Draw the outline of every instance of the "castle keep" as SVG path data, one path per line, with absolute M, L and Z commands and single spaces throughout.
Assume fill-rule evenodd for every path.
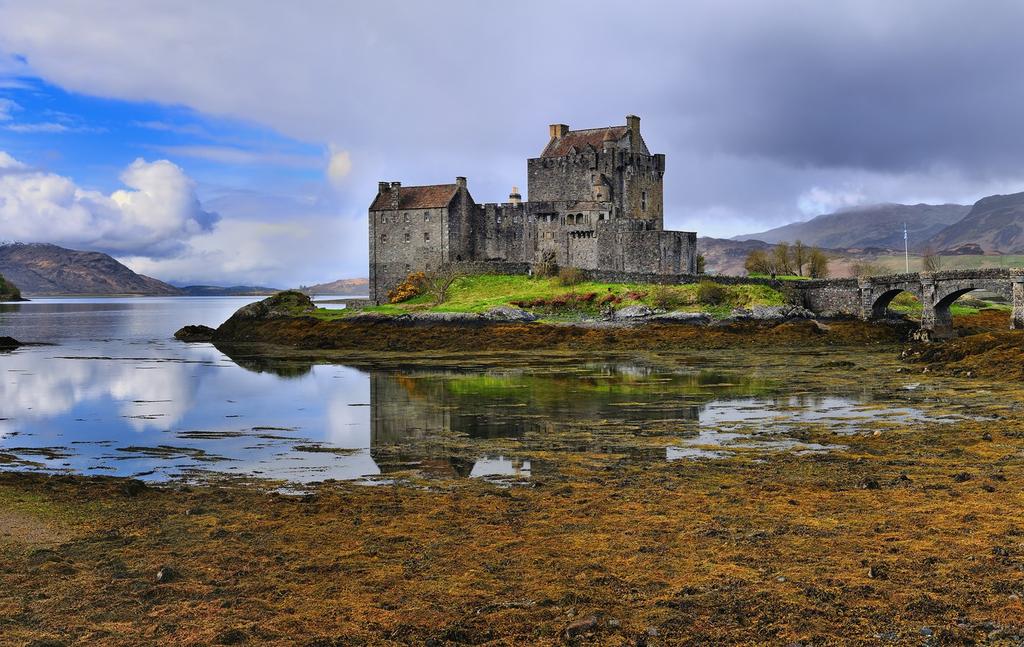
M 664 230 L 663 191 L 665 155 L 650 153 L 640 133 L 640 117 L 629 115 L 625 125 L 573 131 L 565 124 L 550 125 L 549 140 L 539 157 L 527 160 L 528 201 L 524 202 L 514 186 L 507 203 L 476 204 L 468 189 L 466 178 L 458 176 L 454 184 L 403 187 L 400 182 L 380 182 L 377 195 L 369 209 L 369 277 L 370 299 L 377 303 L 387 302 L 387 292 L 403 281 L 410 272 L 430 270 L 449 263 L 476 261 L 503 263 L 536 263 L 550 258 L 563 267 L 663 274 L 696 274 L 696 233 Z

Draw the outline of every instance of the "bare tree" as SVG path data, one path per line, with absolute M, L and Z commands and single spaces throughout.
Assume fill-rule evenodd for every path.
M 809 250 L 808 257 L 808 275 L 812 278 L 827 278 L 829 274 L 829 257 L 816 247 Z
M 791 249 L 788 242 L 780 242 L 774 247 L 770 256 L 770 260 L 773 266 L 773 270 L 771 274 L 773 278 L 777 275 L 782 274 L 782 275 L 793 274 L 791 255 Z
M 771 264 L 769 260 L 768 255 L 764 250 L 757 249 L 750 251 L 745 261 L 744 266 L 749 274 L 771 274 Z
M 425 273 L 424 278 L 422 283 L 424 292 L 432 297 L 434 305 L 442 304 L 447 300 L 449 291 L 452 285 L 460 278 L 465 275 L 450 264 L 445 264 L 440 266 L 436 269 Z
M 792 246 L 791 253 L 793 268 L 798 276 L 803 276 L 803 267 L 810 262 L 810 257 L 811 251 L 803 244 L 801 240 L 797 239 Z
M 941 257 L 937 254 L 933 248 L 929 246 L 922 252 L 922 267 L 924 272 L 938 272 L 941 268 Z
M 851 270 L 854 276 L 858 278 L 865 278 L 873 276 L 878 276 L 886 274 L 887 270 L 883 266 L 879 264 L 866 261 L 860 261 L 852 264 L 851 266 Z

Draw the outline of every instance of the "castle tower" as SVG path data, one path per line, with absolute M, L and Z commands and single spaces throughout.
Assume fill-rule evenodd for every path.
M 590 129 L 572 130 L 565 124 L 552 124 L 549 128 L 549 140 L 540 157 L 528 160 L 528 201 L 550 203 L 559 220 L 581 210 L 578 203 L 585 202 L 595 203 L 587 206 L 597 218 L 625 218 L 644 222 L 641 226 L 650 230 L 660 231 L 664 229 L 663 199 L 664 154 L 650 154 L 641 133 L 639 116 L 627 114 L 624 125 Z M 558 203 L 565 203 L 564 214 Z

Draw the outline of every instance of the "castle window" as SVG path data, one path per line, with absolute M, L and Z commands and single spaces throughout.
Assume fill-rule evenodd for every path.
M 381 234 L 380 239 L 382 244 L 387 243 L 387 234 Z
M 430 220 L 430 212 L 426 210 L 423 214 L 423 218 L 425 222 L 429 222 Z
M 641 207 L 642 211 L 646 211 L 647 205 L 647 192 L 643 190 L 641 197 Z
M 410 221 L 410 217 L 408 212 L 407 212 L 403 214 L 404 216 L 404 221 L 407 223 L 411 222 Z
M 411 271 L 411 265 L 409 264 L 405 264 L 405 272 L 407 272 L 407 273 Z
M 411 242 L 411 235 L 409 232 L 405 232 L 404 237 L 404 242 L 407 242 L 405 243 Z
M 597 220 L 602 221 L 606 219 L 606 214 L 604 213 L 600 213 Z
M 430 240 L 430 232 L 424 232 L 423 236 L 425 242 L 429 242 Z

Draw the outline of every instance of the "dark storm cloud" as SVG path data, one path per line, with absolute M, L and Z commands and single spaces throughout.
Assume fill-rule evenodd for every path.
M 971 201 L 990 191 L 1024 189 L 1024 85 L 1022 81 L 1024 2 L 950 2 L 941 0 L 804 2 L 554 2 L 304 3 L 295 7 L 245 2 L 146 5 L 103 2 L 46 12 L 43 0 L 14 9 L 0 7 L 0 48 L 24 55 L 32 70 L 69 88 L 107 96 L 185 104 L 207 113 L 231 115 L 268 125 L 289 136 L 351 152 L 352 166 L 341 199 L 346 212 L 364 211 L 379 178 L 413 183 L 447 181 L 466 174 L 478 200 L 502 200 L 512 184 L 525 185 L 525 158 L 540 153 L 552 121 L 583 128 L 621 122 L 627 113 L 640 114 L 647 143 L 668 155 L 668 223 L 717 234 L 740 233 L 862 201 Z

